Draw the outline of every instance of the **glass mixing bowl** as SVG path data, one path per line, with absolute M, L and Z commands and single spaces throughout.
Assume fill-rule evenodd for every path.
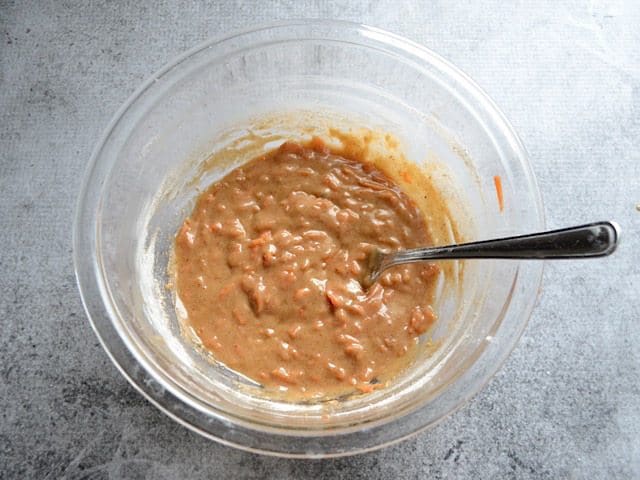
M 176 421 L 213 440 L 255 452 L 296 457 L 338 456 L 370 450 L 394 442 L 431 426 L 461 406 L 489 380 L 513 349 L 524 328 L 536 298 L 542 274 L 541 262 L 481 260 L 455 264 L 452 288 L 444 288 L 438 298 L 439 321 L 432 334 L 437 351 L 424 354 L 387 388 L 364 396 L 307 404 L 265 398 L 260 391 L 197 352 L 181 333 L 170 291 L 165 288 L 171 243 L 177 229 L 189 211 L 199 190 L 248 157 L 247 137 L 263 138 L 267 147 L 333 125 L 346 129 L 360 126 L 391 133 L 399 139 L 408 160 L 429 170 L 435 183 L 446 194 L 463 239 L 478 239 L 535 231 L 544 227 L 541 199 L 523 147 L 512 128 L 491 100 L 465 75 L 428 49 L 382 30 L 352 23 L 329 21 L 300 21 L 259 28 L 205 43 L 176 59 L 145 82 L 116 114 L 92 155 L 80 197 L 74 231 L 74 257 L 77 279 L 87 314 L 105 350 L 122 373 L 147 399 Z M 207 170 L 201 167 L 212 152 L 226 152 L 227 161 Z M 493 177 L 500 176 L 504 193 L 504 210 L 499 209 Z

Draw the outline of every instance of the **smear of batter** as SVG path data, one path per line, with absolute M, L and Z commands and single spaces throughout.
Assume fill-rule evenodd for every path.
M 275 391 L 285 392 L 294 399 L 332 397 L 356 391 L 369 392 L 395 376 L 409 364 L 419 336 L 428 330 L 437 317 L 431 307 L 438 269 L 434 264 L 402 265 L 385 273 L 379 282 L 365 293 L 357 280 L 368 252 L 375 246 L 393 250 L 431 244 L 423 215 L 408 196 L 380 171 L 371 165 L 332 154 L 317 140 L 306 146 L 289 142 L 235 170 L 200 195 L 194 209 L 177 234 L 175 244 L 175 283 L 178 297 L 186 312 L 186 322 L 217 360 Z

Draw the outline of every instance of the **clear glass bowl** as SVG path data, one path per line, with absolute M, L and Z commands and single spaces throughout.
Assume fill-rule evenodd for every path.
M 329 21 L 301 21 L 260 28 L 207 42 L 179 57 L 143 84 L 116 114 L 93 154 L 81 192 L 74 231 L 74 257 L 77 278 L 85 309 L 103 346 L 123 375 L 149 400 L 176 421 L 211 439 L 250 451 L 284 456 L 315 457 L 347 455 L 388 445 L 435 424 L 462 405 L 485 385 L 514 347 L 523 330 L 535 302 L 542 274 L 542 262 L 472 260 L 457 264 L 456 288 L 445 289 L 438 301 L 440 319 L 433 335 L 441 345 L 433 355 L 423 355 L 389 387 L 366 396 L 318 404 L 295 404 L 266 398 L 196 352 L 181 334 L 166 283 L 170 243 L 199 189 L 247 157 L 237 140 L 247 135 L 264 135 L 274 141 L 301 136 L 304 127 L 320 128 L 324 121 L 344 128 L 363 126 L 392 133 L 399 138 L 409 160 L 433 171 L 434 179 L 447 194 L 464 237 L 477 239 L 534 231 L 543 228 L 543 211 L 540 196 L 522 144 L 496 106 L 467 76 L 426 48 L 381 30 L 352 23 Z M 205 171 L 200 167 L 211 151 L 234 151 L 229 163 Z M 501 176 L 505 201 L 504 212 L 499 210 L 494 185 L 495 175 Z M 270 114 L 289 121 L 259 123 Z

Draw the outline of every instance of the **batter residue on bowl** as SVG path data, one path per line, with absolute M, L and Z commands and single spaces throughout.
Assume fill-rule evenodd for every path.
M 332 154 L 318 139 L 305 146 L 291 142 L 234 170 L 199 196 L 194 209 L 177 234 L 174 253 L 176 293 L 186 312 L 186 324 L 193 329 L 203 346 L 220 362 L 275 391 L 285 391 L 294 398 L 334 397 L 356 391 L 367 392 L 395 376 L 409 364 L 419 336 L 429 329 L 436 317 L 431 307 L 438 269 L 434 264 L 402 265 L 385 273 L 379 282 L 365 293 L 357 280 L 368 252 L 376 246 L 392 250 L 431 244 L 425 219 L 413 201 L 381 171 L 361 161 Z

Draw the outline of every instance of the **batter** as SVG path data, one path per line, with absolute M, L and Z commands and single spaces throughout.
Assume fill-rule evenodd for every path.
M 236 169 L 200 195 L 194 209 L 177 234 L 175 244 L 175 286 L 186 315 L 186 324 L 192 328 L 203 346 L 220 362 L 274 391 L 285 392 L 294 399 L 327 398 L 355 392 L 369 392 L 395 376 L 409 364 L 419 336 L 429 329 L 437 317 L 431 307 L 438 269 L 433 263 L 398 266 L 385 273 L 378 283 L 365 292 L 358 281 L 367 255 L 372 248 L 399 249 L 431 244 L 425 219 L 412 200 L 381 171 L 354 158 L 346 158 L 333 154 L 316 139 L 306 146 L 291 142 Z

